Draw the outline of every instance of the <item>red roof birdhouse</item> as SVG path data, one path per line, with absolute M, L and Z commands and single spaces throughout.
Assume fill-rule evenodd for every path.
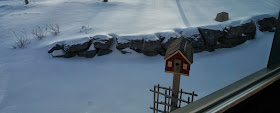
M 193 50 L 192 46 L 188 41 L 188 40 L 182 37 L 178 39 L 177 39 L 170 44 L 167 50 L 164 58 L 166 62 L 165 68 L 165 72 L 166 72 L 183 75 L 189 76 L 190 65 L 193 63 Z

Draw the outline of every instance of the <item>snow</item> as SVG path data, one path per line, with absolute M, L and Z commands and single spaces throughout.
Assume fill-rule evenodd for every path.
M 61 56 L 65 54 L 66 53 L 62 50 L 56 50 L 52 52 L 51 55 L 54 56 Z
M 153 34 L 147 34 L 141 35 L 135 34 L 137 35 L 132 35 L 118 36 L 116 37 L 119 44 L 120 43 L 127 43 L 131 40 L 143 40 L 148 42 L 149 41 L 156 41 L 160 39 L 155 35 Z
M 88 37 L 84 37 L 82 38 L 77 38 L 69 40 L 62 41 L 63 44 L 71 46 L 72 45 L 82 44 L 90 41 L 90 38 Z
M 17 113 L 19 112 L 24 113 L 58 113 L 62 112 L 73 113 L 100 113 L 98 112 L 107 113 L 115 112 L 118 113 L 135 113 L 152 112 L 149 108 L 152 104 L 153 94 L 149 91 L 154 85 L 159 84 L 167 87 L 172 85 L 172 74 L 164 73 L 164 60 L 162 56 L 148 57 L 135 52 L 128 55 L 123 55 L 116 50 L 111 54 L 104 56 L 91 59 L 81 58 L 76 57 L 70 59 L 56 58 L 49 58 L 45 48 L 27 49 L 21 50 L 5 49 L 6 57 L 1 54 L 1 68 L 0 75 L 8 76 L 8 80 L 0 80 L 6 82 L 3 93 L 4 97 L 0 104 L 0 112 Z M 190 77 L 182 76 L 181 81 L 181 87 L 186 91 L 195 91 L 199 96 L 196 100 L 210 93 L 226 86 L 266 66 L 273 37 L 273 33 L 264 32 L 266 33 L 257 32 L 257 38 L 246 42 L 246 43 L 234 48 L 223 49 L 219 49 L 213 52 L 205 52 L 194 54 L 194 62 L 191 67 Z
M 89 40 L 89 37 L 102 34 L 114 34 L 118 35 L 118 41 L 125 41 L 132 39 L 158 40 L 154 33 L 165 31 L 173 30 L 177 28 L 194 28 L 200 26 L 219 28 L 219 26 L 226 25 L 233 21 L 253 19 L 259 19 L 270 15 L 277 17 L 280 4 L 279 0 L 213 0 L 209 1 L 201 0 L 109 0 L 108 4 L 97 0 L 30 0 L 30 5 L 24 5 L 23 0 L 0 0 L 0 74 L 0 113 L 119 113 L 135 113 L 152 112 L 149 108 L 152 104 L 153 94 L 148 90 L 157 84 L 167 87 L 172 85 L 172 74 L 166 73 L 164 71 L 165 62 L 162 56 L 149 57 L 139 53 L 132 51 L 132 54 L 121 54 L 115 47 L 112 54 L 101 56 L 97 56 L 91 59 L 76 57 L 70 59 L 58 58 L 54 58 L 46 52 L 49 50 L 50 45 L 58 43 L 73 44 L 80 44 Z M 195 100 L 205 96 L 238 80 L 266 66 L 273 37 L 273 33 L 257 31 L 256 39 L 250 40 L 239 46 L 233 48 L 219 49 L 213 52 L 205 52 L 194 54 L 194 62 L 191 67 L 190 77 L 182 76 L 181 81 L 181 87 L 186 91 L 195 91 L 199 96 Z M 51 23 L 61 25 L 61 34 L 55 36 L 48 34 L 44 39 L 40 40 L 33 38 L 27 48 L 21 49 L 11 49 L 14 44 L 14 37 L 12 31 L 20 31 L 24 29 L 28 32 L 28 37 L 32 37 L 31 31 L 36 28 L 37 25 L 42 26 Z M 216 14 L 222 11 L 227 11 L 230 16 L 230 21 L 221 23 L 214 21 Z M 94 30 L 87 33 L 80 32 L 82 26 L 88 26 L 94 26 Z
M 89 26 L 82 26 L 82 27 L 80 31 L 80 32 L 84 32 L 85 34 L 92 33 L 93 33 L 94 28 L 93 27 L 88 25 Z
M 155 33 L 156 36 L 161 38 L 164 37 L 164 41 L 163 39 L 162 43 L 165 43 L 169 40 L 167 39 L 174 38 L 180 38 L 180 35 L 174 31 L 164 31 L 166 32 L 161 32 Z
M 93 44 L 91 44 L 88 50 L 88 51 L 95 50 L 96 50 L 96 49 Z
M 180 35 L 184 37 L 192 37 L 194 35 L 200 34 L 198 30 L 198 28 L 187 28 L 183 30 L 182 31 Z
M 91 39 L 95 39 L 104 40 L 108 40 L 114 38 L 112 36 L 106 35 L 96 35 L 92 37 L 91 38 Z

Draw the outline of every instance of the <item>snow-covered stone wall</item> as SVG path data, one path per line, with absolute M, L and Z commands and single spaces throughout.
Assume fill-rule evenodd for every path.
M 194 52 L 208 51 L 210 52 L 220 48 L 229 48 L 237 46 L 247 41 L 255 38 L 256 30 L 258 29 L 263 32 L 274 32 L 275 30 L 277 18 L 273 17 L 265 17 L 259 16 L 243 21 L 234 21 L 228 24 L 214 25 L 195 27 L 176 29 L 173 31 L 158 32 L 153 34 L 133 35 L 123 35 L 119 36 L 115 34 L 111 36 L 109 35 L 96 35 L 92 37 L 89 37 L 72 40 L 68 40 L 57 42 L 51 45 L 49 52 L 54 57 L 60 57 L 69 58 L 74 56 L 78 56 L 82 57 L 91 58 L 97 55 L 99 56 L 106 55 L 112 52 L 114 48 L 124 54 L 129 53 L 130 50 L 133 50 L 139 53 L 142 53 L 148 56 L 154 56 L 159 54 L 164 56 L 166 51 L 168 47 L 172 42 L 178 38 L 183 37 L 187 39 L 192 45 Z M 116 45 L 115 48 L 111 46 Z

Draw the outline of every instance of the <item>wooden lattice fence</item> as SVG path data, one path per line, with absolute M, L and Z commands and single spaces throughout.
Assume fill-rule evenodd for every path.
M 159 112 L 166 113 L 170 113 L 171 111 L 171 99 L 175 97 L 172 97 L 172 91 L 171 87 L 168 88 L 161 86 L 158 84 L 159 85 L 155 85 L 153 91 L 151 88 L 150 91 L 154 93 L 153 107 L 151 107 L 149 108 L 153 110 L 153 113 L 157 113 Z M 185 103 L 188 104 L 190 103 L 193 102 L 194 96 L 199 96 L 193 92 L 195 91 L 191 92 L 193 93 L 185 92 L 181 89 L 179 92 L 179 98 L 175 98 L 177 99 L 179 103 L 177 107 L 178 108 L 180 108 L 182 104 L 183 101 Z M 164 98 L 164 101 L 160 101 L 159 98 L 161 94 Z M 182 95 L 187 95 L 187 100 L 182 99 Z M 160 110 L 159 105 L 161 105 L 163 106 L 162 110 Z M 161 91 L 162 91 L 163 89 L 164 93 L 160 92 Z M 191 98 L 189 97 L 190 95 L 191 97 Z

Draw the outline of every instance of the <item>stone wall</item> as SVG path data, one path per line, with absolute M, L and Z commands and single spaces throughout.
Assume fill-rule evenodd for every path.
M 112 35 L 96 35 L 92 37 L 87 38 L 83 38 L 75 40 L 57 42 L 53 44 L 48 52 L 52 54 L 53 57 L 59 57 L 70 58 L 74 56 L 86 57 L 87 58 L 92 58 L 97 55 L 100 56 L 106 55 L 111 53 L 114 48 L 124 54 L 129 53 L 125 50 L 129 49 L 133 50 L 139 53 L 142 53 L 148 56 L 154 56 L 159 54 L 164 56 L 167 49 L 170 44 L 179 37 L 183 37 L 187 39 L 192 45 L 195 52 L 209 51 L 210 52 L 220 48 L 229 48 L 237 46 L 249 40 L 255 39 L 256 31 L 258 29 L 262 32 L 274 32 L 276 27 L 276 21 L 277 19 L 273 17 L 259 19 L 255 22 L 251 20 L 241 24 L 235 25 L 228 25 L 227 27 L 215 26 L 216 25 L 208 26 L 203 26 L 194 28 L 176 29 L 173 31 L 163 32 L 159 32 L 154 34 L 138 35 L 128 35 L 124 36 Z M 113 48 L 112 45 L 117 45 Z

